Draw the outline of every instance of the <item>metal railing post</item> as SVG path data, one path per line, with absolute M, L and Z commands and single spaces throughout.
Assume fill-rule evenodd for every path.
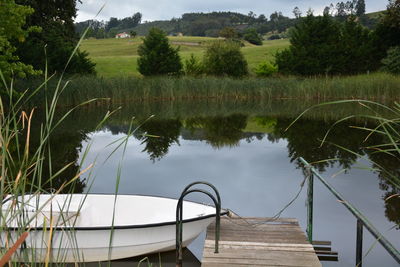
M 357 231 L 361 231 L 356 235 L 361 238 L 360 243 L 362 243 L 362 230 L 364 226 L 372 235 L 386 250 L 393 258 L 395 260 L 400 264 L 400 252 L 384 237 L 366 217 L 355 207 L 347 201 L 344 198 L 341 194 L 320 175 L 307 161 L 300 157 L 299 159 L 306 167 L 310 169 L 314 176 L 320 180 L 322 184 L 326 186 L 327 188 L 342 204 L 359 220 L 361 225 L 357 227 Z M 362 258 L 362 245 L 357 252 L 357 257 L 359 252 L 360 254 L 361 252 L 360 263 Z
M 308 175 L 308 179 L 307 200 L 307 228 L 306 230 L 307 234 L 308 240 L 312 245 L 313 237 L 313 185 L 314 179 L 313 174 L 311 170 L 311 168 L 307 168 Z
M 358 267 L 362 267 L 362 263 L 363 245 L 363 224 L 361 220 L 359 219 L 357 219 L 357 226 L 356 245 L 356 266 Z

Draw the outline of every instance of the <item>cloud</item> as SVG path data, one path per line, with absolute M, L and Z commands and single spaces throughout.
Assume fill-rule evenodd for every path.
M 143 21 L 162 20 L 168 20 L 174 17 L 179 18 L 183 13 L 196 12 L 229 11 L 247 14 L 250 10 L 258 15 L 262 14 L 268 16 L 275 11 L 281 11 L 284 15 L 292 17 L 292 10 L 297 5 L 302 11 L 304 15 L 310 7 L 319 15 L 325 7 L 338 1 L 322 0 L 283 0 L 279 1 L 273 0 L 252 0 L 248 1 L 238 0 L 159 0 L 110 0 L 105 2 L 96 0 L 82 0 L 83 4 L 78 4 L 78 12 L 77 21 L 81 21 L 94 18 L 96 14 L 101 8 L 105 4 L 104 8 L 97 18 L 99 20 L 107 20 L 111 17 L 124 18 L 132 15 L 137 12 L 143 13 Z M 366 0 L 367 13 L 386 9 L 387 2 L 383 0 Z

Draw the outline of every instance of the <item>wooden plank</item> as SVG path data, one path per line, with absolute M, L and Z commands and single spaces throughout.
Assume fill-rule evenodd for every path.
M 221 227 L 219 249 L 220 253 L 216 254 L 214 252 L 215 225 L 211 225 L 208 229 L 203 254 L 202 267 L 219 267 L 232 266 L 237 267 L 260 266 L 311 266 L 320 267 L 321 265 L 315 253 L 313 246 L 307 241 L 305 233 L 300 228 L 296 219 L 290 218 L 280 218 L 272 222 L 269 218 L 253 218 L 223 218 L 221 221 Z

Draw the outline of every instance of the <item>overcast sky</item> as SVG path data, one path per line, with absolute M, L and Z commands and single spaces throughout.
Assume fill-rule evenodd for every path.
M 298 6 L 304 15 L 309 8 L 313 9 L 315 14 L 321 14 L 324 7 L 339 1 L 323 0 L 228 0 L 106 0 L 82 0 L 82 4 L 78 4 L 78 15 L 75 21 L 83 21 L 89 19 L 93 19 L 104 4 L 104 8 L 98 16 L 97 20 L 107 20 L 111 17 L 124 18 L 132 15 L 137 12 L 141 12 L 143 16 L 142 21 L 164 20 L 168 20 L 174 17 L 179 18 L 183 13 L 198 12 L 225 11 L 239 12 L 245 14 L 251 11 L 258 15 L 263 14 L 268 17 L 273 11 L 280 11 L 287 16 L 293 17 L 292 11 L 294 7 Z M 386 9 L 387 0 L 365 0 L 367 13 Z

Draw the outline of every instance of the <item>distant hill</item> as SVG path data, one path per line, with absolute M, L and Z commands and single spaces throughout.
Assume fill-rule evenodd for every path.
M 137 35 L 146 35 L 151 28 L 156 27 L 162 29 L 169 35 L 201 36 L 212 37 L 218 37 L 220 30 L 227 26 L 235 29 L 240 34 L 244 33 L 248 28 L 252 28 L 256 29 L 258 33 L 263 34 L 272 33 L 277 34 L 286 32 L 289 28 L 294 26 L 298 22 L 299 18 L 290 18 L 285 16 L 280 12 L 274 12 L 268 18 L 263 14 L 256 16 L 252 11 L 247 15 L 235 12 L 213 12 L 209 13 L 184 13 L 181 18 L 175 18 L 168 20 L 145 22 L 140 23 L 141 14 L 137 13 L 130 17 L 122 19 L 111 18 L 108 22 L 88 21 L 76 23 L 76 30 L 80 35 L 91 22 L 92 26 L 87 37 L 104 38 L 114 37 L 116 33 L 125 32 L 136 32 Z M 385 11 L 380 11 L 367 14 L 360 17 L 360 21 L 364 26 L 373 29 L 383 15 Z M 347 17 L 336 17 L 341 20 Z

